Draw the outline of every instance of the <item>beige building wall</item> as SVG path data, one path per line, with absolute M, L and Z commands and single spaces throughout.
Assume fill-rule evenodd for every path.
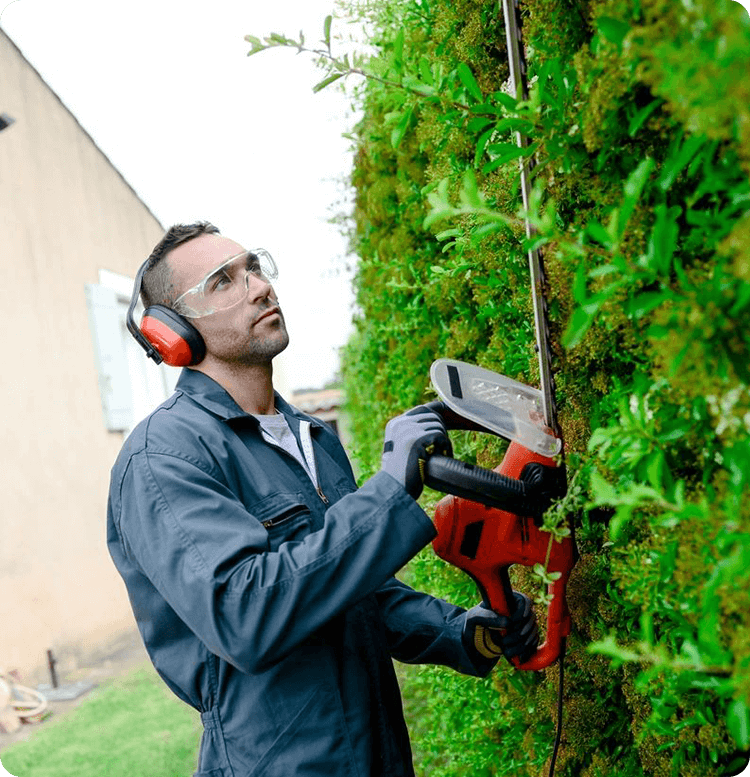
M 99 284 L 101 269 L 129 279 L 163 233 L 162 226 L 10 40 L 0 30 L 0 111 L 16 121 L 0 133 L 0 235 L 2 258 L 3 369 L 0 378 L 0 432 L 2 459 L 0 470 L 0 670 L 19 669 L 26 678 L 38 678 L 45 664 L 47 648 L 56 651 L 62 671 L 81 655 L 134 626 L 124 587 L 110 560 L 105 544 L 105 518 L 109 471 L 124 439 L 124 432 L 106 430 L 102 408 L 96 358 L 86 299 L 85 284 Z

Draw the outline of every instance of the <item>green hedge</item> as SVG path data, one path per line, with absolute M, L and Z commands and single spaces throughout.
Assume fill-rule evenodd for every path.
M 746 497 L 750 472 L 750 77 L 750 18 L 734 1 L 527 0 L 522 6 L 532 85 L 529 103 L 519 104 L 501 87 L 508 75 L 502 14 L 496 2 L 472 0 L 404 0 L 364 5 L 379 54 L 367 62 L 352 184 L 357 192 L 352 243 L 358 257 L 356 331 L 345 350 L 344 376 L 363 478 L 378 467 L 384 422 L 400 411 L 432 398 L 427 372 L 435 357 L 458 357 L 534 385 L 538 382 L 513 129 L 529 133 L 538 159 L 532 212 L 547 266 L 560 409 L 572 495 L 565 508 L 574 516 L 581 556 L 568 589 L 574 624 L 566 665 L 565 727 L 557 774 L 685 777 L 734 773 L 750 748 L 750 512 Z M 407 678 L 415 752 L 423 774 L 541 775 L 550 760 L 557 670 L 521 675 L 504 666 L 483 683 L 428 667 Z M 414 585 L 467 606 L 477 599 L 472 583 L 425 551 L 409 567 Z M 502 448 L 489 436 L 463 434 L 455 439 L 458 456 L 493 467 Z M 518 569 L 513 584 L 524 589 L 537 585 L 528 570 Z

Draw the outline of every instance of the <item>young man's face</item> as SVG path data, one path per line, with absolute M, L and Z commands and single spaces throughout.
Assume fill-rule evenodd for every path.
M 224 362 L 240 365 L 267 363 L 287 346 L 289 341 L 284 319 L 273 288 L 267 280 L 250 273 L 247 277 L 248 287 L 240 302 L 229 308 L 196 318 L 189 319 L 202 335 L 206 345 L 207 355 Z M 245 251 L 241 245 L 223 236 L 206 233 L 171 250 L 166 259 L 170 266 L 177 297 L 198 284 L 226 260 Z

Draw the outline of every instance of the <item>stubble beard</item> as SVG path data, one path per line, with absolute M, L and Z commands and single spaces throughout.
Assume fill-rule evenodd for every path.
M 289 343 L 289 336 L 287 331 L 283 314 L 279 313 L 279 320 L 273 324 L 275 330 L 262 336 L 251 334 L 244 347 L 235 354 L 235 361 L 245 366 L 270 363 L 272 359 L 286 349 Z

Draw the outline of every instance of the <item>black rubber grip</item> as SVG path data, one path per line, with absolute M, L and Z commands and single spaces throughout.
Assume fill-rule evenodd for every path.
M 426 407 L 439 415 L 443 421 L 447 430 L 477 431 L 485 433 L 496 434 L 495 432 L 470 420 L 464 418 L 453 411 L 443 401 L 435 400 L 425 405 Z
M 537 495 L 529 494 L 529 484 L 459 460 L 443 456 L 434 455 L 427 460 L 425 470 L 425 484 L 434 490 L 468 499 L 488 506 L 498 508 L 515 514 L 537 516 L 543 512 L 549 500 L 541 501 Z

